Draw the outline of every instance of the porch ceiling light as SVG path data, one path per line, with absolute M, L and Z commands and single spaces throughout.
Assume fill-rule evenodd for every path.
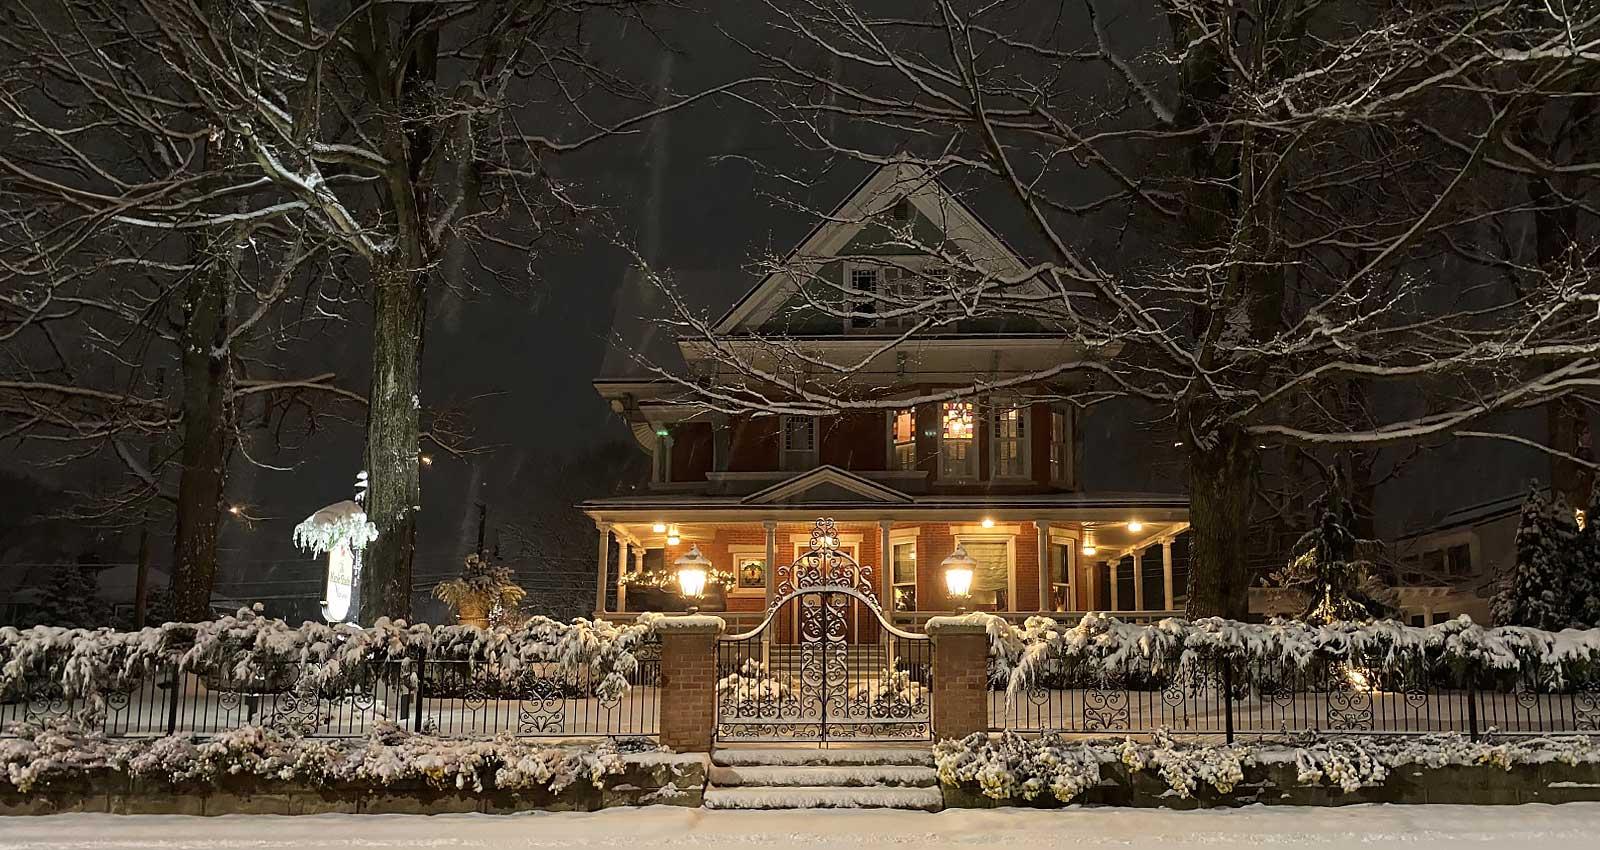
M 967 554 L 963 546 L 959 545 L 941 563 L 948 594 L 954 599 L 966 599 L 970 594 L 976 562 Z
M 984 517 L 981 522 L 981 526 L 984 528 L 992 528 L 995 526 L 995 522 L 992 518 Z
M 652 532 L 658 534 L 664 533 L 668 530 L 665 523 L 657 522 L 652 525 Z
M 712 564 L 699 550 L 695 544 L 687 553 L 676 560 L 677 580 L 683 596 L 688 599 L 697 599 L 702 596 Z
M 1127 526 L 1127 531 L 1134 533 L 1138 533 L 1142 531 L 1143 527 L 1142 523 L 1138 519 L 1128 521 Z
M 1086 532 L 1083 541 L 1081 550 L 1084 555 L 1089 556 L 1096 555 L 1097 549 L 1092 532 Z

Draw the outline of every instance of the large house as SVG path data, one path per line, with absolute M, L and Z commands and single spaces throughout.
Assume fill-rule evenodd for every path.
M 963 202 L 922 171 L 892 164 L 869 177 L 766 278 L 760 280 L 715 323 L 715 335 L 733 347 L 750 340 L 751 358 L 771 356 L 753 340 L 780 334 L 805 355 L 866 364 L 849 376 L 854 388 L 877 399 L 908 399 L 903 407 L 827 416 L 721 413 L 697 403 L 673 382 L 629 376 L 602 377 L 594 383 L 654 460 L 652 483 L 644 493 L 589 500 L 581 506 L 601 529 L 596 614 L 614 620 L 662 605 L 657 586 L 692 545 L 734 584 L 703 602 L 739 625 L 755 625 L 774 600 L 775 572 L 807 550 L 814 521 L 825 516 L 837 522 L 839 548 L 872 571 L 875 596 L 896 624 L 911 627 L 958 606 L 947 594 L 939 564 L 959 545 L 977 564 L 967 606 L 1019 620 L 1034 614 L 1110 610 L 1135 619 L 1155 619 L 1183 606 L 1187 569 L 1187 499 L 1180 494 L 1086 491 L 1079 472 L 1085 448 L 1077 408 L 1058 400 L 1086 379 L 1071 372 L 1034 385 L 946 400 L 914 401 L 979 382 L 990 383 L 1086 356 L 1116 357 L 1111 347 L 1091 352 L 1044 326 L 959 318 L 890 347 L 909 320 L 885 315 L 948 272 L 934 254 L 912 250 L 895 234 L 916 233 L 915 245 L 938 244 L 986 270 L 1024 276 L 1025 264 Z M 689 375 L 716 374 L 703 339 L 681 338 L 675 352 Z M 843 292 L 848 318 L 814 306 Z

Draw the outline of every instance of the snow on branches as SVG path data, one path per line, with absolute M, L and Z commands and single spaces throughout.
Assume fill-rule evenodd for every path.
M 482 792 L 487 789 L 546 789 L 553 793 L 580 782 L 602 787 L 606 776 L 623 772 L 624 759 L 609 741 L 589 747 L 554 747 L 507 735 L 486 739 L 451 739 L 412 734 L 392 725 L 380 728 L 364 739 L 301 738 L 254 725 L 224 731 L 203 741 L 184 736 L 153 738 L 109 738 L 62 723 L 22 728 L 18 737 L 0 740 L 0 766 L 6 782 L 24 794 L 39 785 L 96 771 L 115 771 L 140 779 L 164 781 L 176 785 L 211 785 L 226 776 L 245 776 L 324 787 L 383 787 L 406 781 L 422 781 L 436 787 Z
M 382 675 L 396 675 L 408 688 L 416 685 L 416 663 L 421 659 L 482 664 L 509 678 L 534 665 L 549 665 L 566 674 L 586 671 L 596 684 L 596 695 L 613 698 L 628 690 L 628 676 L 638 669 L 637 649 L 653 635 L 659 615 L 643 614 L 631 625 L 576 619 L 569 624 L 535 616 L 516 628 L 440 627 L 381 619 L 371 627 L 307 622 L 297 626 L 243 608 L 235 615 L 198 623 L 172 623 L 130 632 L 38 626 L 30 629 L 0 628 L 0 695 L 17 695 L 46 684 L 60 687 L 63 697 L 97 700 L 174 664 L 183 671 L 244 681 L 295 676 L 298 683 L 327 690 L 365 684 Z
M 1551 631 L 1520 627 L 1483 628 L 1463 617 L 1426 627 L 1410 627 L 1397 621 L 1308 623 L 1293 621 L 1251 624 L 1219 618 L 1194 620 L 1170 618 L 1148 625 L 1127 623 L 1103 614 L 1089 613 L 1073 626 L 1045 617 L 1031 617 L 1020 628 L 992 615 L 985 615 L 995 669 L 1012 694 L 1059 678 L 1114 676 L 1137 672 L 1202 673 L 1224 660 L 1260 669 L 1303 670 L 1325 663 L 1354 663 L 1367 669 L 1401 672 L 1423 669 L 1492 675 L 1516 674 L 1550 687 L 1560 687 L 1600 675 L 1600 629 Z
M 333 550 L 342 543 L 348 543 L 353 550 L 362 550 L 369 543 L 377 539 L 378 533 L 376 525 L 370 521 L 363 507 L 355 501 L 345 500 L 320 509 L 293 528 L 293 538 L 296 545 L 314 555 L 320 555 Z

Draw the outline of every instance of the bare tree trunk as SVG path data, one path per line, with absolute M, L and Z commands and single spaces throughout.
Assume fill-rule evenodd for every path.
M 364 554 L 360 623 L 369 624 L 379 617 L 401 618 L 410 616 L 412 568 L 416 537 L 416 511 L 420 501 L 419 460 L 419 373 L 425 305 L 424 274 L 383 269 L 375 292 L 373 358 L 368 410 L 366 468 L 370 477 L 366 511 L 380 533 Z
M 180 332 L 182 377 L 180 408 L 182 413 L 181 469 L 176 508 L 176 531 L 172 581 L 174 616 L 184 622 L 210 619 L 210 600 L 216 573 L 217 538 L 220 530 L 231 427 L 226 405 L 227 362 L 224 347 L 228 324 L 231 263 L 217 253 L 233 254 L 232 239 L 224 235 L 208 244 L 196 245 L 195 257 L 211 254 L 215 259 L 193 273 L 185 289 L 184 322 Z
M 1190 503 L 1190 519 L 1194 530 L 1188 592 L 1187 615 L 1191 617 L 1217 616 L 1242 619 L 1249 613 L 1248 588 L 1251 576 L 1246 545 L 1250 529 L 1250 515 L 1255 496 L 1257 456 L 1246 434 L 1236 430 L 1222 431 L 1215 446 L 1191 446 L 1188 459 L 1188 484 Z

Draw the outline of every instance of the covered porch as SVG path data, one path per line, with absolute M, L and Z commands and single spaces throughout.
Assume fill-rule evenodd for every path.
M 928 618 L 961 608 L 992 612 L 1018 623 L 1035 614 L 1071 620 L 1088 611 L 1111 611 L 1129 620 L 1146 621 L 1171 616 L 1184 606 L 1189 562 L 1187 509 L 1175 505 L 1025 506 L 973 503 L 865 508 L 843 505 L 720 510 L 665 503 L 648 506 L 586 506 L 600 532 L 596 567 L 597 617 L 623 622 L 642 611 L 682 610 L 687 603 L 677 590 L 674 563 L 694 547 L 711 562 L 712 577 L 695 607 L 721 615 L 733 631 L 756 627 L 776 597 L 778 570 L 807 553 L 816 519 L 827 515 L 836 521 L 838 549 L 864 568 L 886 617 L 900 628 L 919 630 Z M 948 592 L 940 563 L 960 545 L 977 564 L 969 598 L 957 601 Z

